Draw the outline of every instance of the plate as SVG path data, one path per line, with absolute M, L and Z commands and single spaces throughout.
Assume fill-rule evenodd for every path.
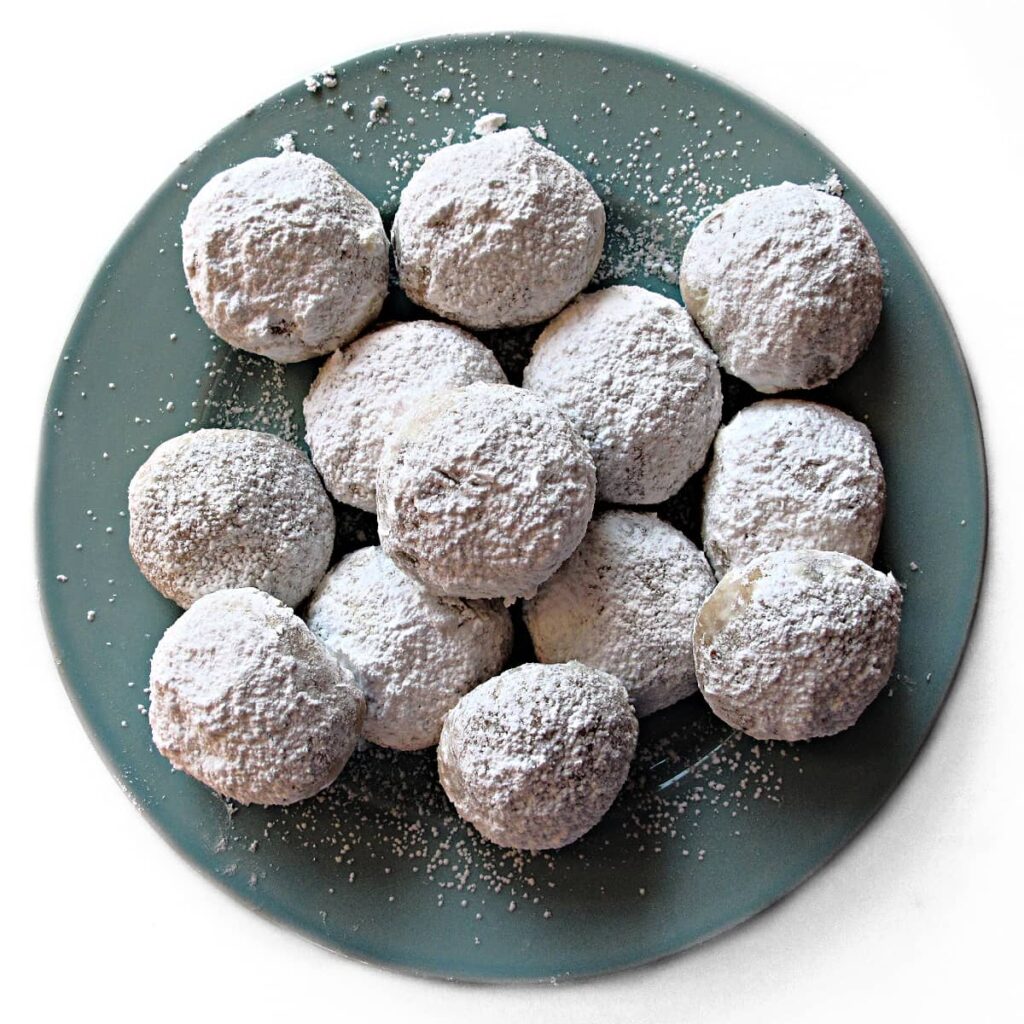
M 40 588 L 51 640 L 70 699 L 125 792 L 187 860 L 251 907 L 340 952 L 415 973 L 474 980 L 547 979 L 609 972 L 673 953 L 742 921 L 784 895 L 844 846 L 882 804 L 917 754 L 949 688 L 968 636 L 982 572 L 986 529 L 986 488 L 982 439 L 970 382 L 951 324 L 922 267 L 891 219 L 848 169 L 797 125 L 732 86 L 664 57 L 599 42 L 534 35 L 433 38 L 372 53 L 291 87 L 250 111 L 178 166 L 116 243 L 90 289 L 60 358 L 45 412 L 37 509 Z M 424 153 L 467 138 L 483 112 L 504 112 L 510 125 L 524 125 L 587 174 L 608 206 L 608 244 L 598 281 L 640 284 L 679 299 L 675 272 L 691 225 L 716 203 L 740 190 L 785 180 L 823 182 L 836 172 L 879 248 L 888 275 L 882 324 L 866 356 L 835 384 L 812 394 L 868 422 L 877 441 L 889 483 L 889 508 L 877 561 L 907 588 L 902 637 L 893 680 L 853 730 L 812 744 L 756 743 L 729 731 L 695 697 L 643 722 L 638 760 L 623 793 L 603 822 L 581 841 L 562 851 L 531 856 L 493 848 L 460 822 L 438 788 L 432 756 L 362 749 L 328 793 L 290 809 L 237 808 L 168 765 L 152 747 L 146 714 L 148 662 L 156 641 L 179 612 L 145 583 L 128 554 L 126 492 L 132 473 L 164 438 L 201 426 L 250 426 L 301 439 L 301 400 L 316 366 L 283 367 L 231 349 L 210 335 L 191 306 L 181 267 L 178 229 L 190 199 L 211 175 L 244 159 L 272 153 L 281 137 L 330 161 L 392 219 L 402 187 Z M 485 334 L 516 382 L 537 330 Z M 339 506 L 338 554 L 375 540 L 374 517 Z M 696 539 L 699 478 L 659 510 Z M 403 318 L 418 314 L 393 286 L 385 316 Z M 748 388 L 729 380 L 726 415 L 753 399 Z M 371 119 L 371 101 L 386 97 L 384 116 Z M 520 626 L 519 661 L 531 656 Z

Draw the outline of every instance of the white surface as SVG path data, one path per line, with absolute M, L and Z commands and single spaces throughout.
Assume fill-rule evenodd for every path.
M 177 2 L 28 4 L 7 15 L 1 92 L 5 138 L 2 281 L 7 366 L 3 406 L 5 526 L 3 777 L 7 779 L 0 855 L 5 896 L 2 1002 L 10 1020 L 81 1015 L 102 1007 L 105 1020 L 316 1020 L 517 1021 L 814 1021 L 1011 1019 L 1019 969 L 1021 797 L 1018 725 L 1024 716 L 1017 639 L 1023 565 L 1019 540 L 1022 240 L 1019 28 L 1008 22 L 1009 3 L 851 4 L 633 4 L 588 6 L 577 16 L 549 0 L 502 5 L 459 2 L 374 5 Z M 49 378 L 79 300 L 108 247 L 174 163 L 243 110 L 306 72 L 385 43 L 443 32 L 517 27 L 589 34 L 661 49 L 724 75 L 783 109 L 836 151 L 892 211 L 929 268 L 958 328 L 981 398 L 992 477 L 992 531 L 985 593 L 969 654 L 937 728 L 912 772 L 872 825 L 836 860 L 780 905 L 733 932 L 652 968 L 572 986 L 492 989 L 413 980 L 343 960 L 261 920 L 221 893 L 172 853 L 123 797 L 76 720 L 49 657 L 34 597 L 31 527 L 36 438 Z

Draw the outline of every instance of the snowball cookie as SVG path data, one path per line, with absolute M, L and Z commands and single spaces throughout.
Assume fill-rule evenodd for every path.
M 532 358 L 524 373 L 524 385 L 560 406 L 589 445 L 596 464 L 599 500 L 643 505 L 661 502 L 676 492 L 702 465 L 721 418 L 722 392 L 716 357 L 703 340 L 685 309 L 674 301 L 638 287 L 615 286 L 581 296 L 546 327 L 535 343 Z
M 298 448 L 270 434 L 242 429 L 203 429 L 172 438 L 157 447 L 132 479 L 129 489 L 130 551 L 146 579 L 164 595 L 185 608 L 206 593 L 232 587 L 256 586 L 294 607 L 309 593 L 328 568 L 336 526 L 331 503 L 311 463 Z
M 292 610 L 259 589 L 245 588 L 219 591 L 202 597 L 168 629 L 155 650 L 151 666 L 149 719 L 156 748 L 174 765 L 223 795 L 244 804 L 287 805 L 314 795 L 334 781 L 356 746 L 366 705 L 350 674 L 341 667 Z
M 591 280 L 602 254 L 605 226 L 605 208 L 585 177 L 564 159 L 536 142 L 528 129 L 518 128 L 438 150 L 427 158 L 404 189 L 391 234 L 400 284 L 411 300 L 445 317 L 476 329 L 519 326 L 539 322 L 554 315 Z
M 852 725 L 885 685 L 892 671 L 898 643 L 902 596 L 897 580 L 844 553 L 805 550 L 767 553 L 728 573 L 700 609 L 694 628 L 694 654 L 699 687 L 711 708 L 724 722 L 758 739 L 799 740 L 834 734 Z
M 692 649 L 693 623 L 700 606 L 715 587 L 715 579 L 702 553 L 682 533 L 653 514 L 614 510 L 594 518 L 580 546 L 524 607 L 524 617 L 539 661 L 547 663 L 575 660 L 610 673 L 623 680 L 638 716 L 650 714 L 693 694 L 697 688 Z
M 688 309 L 718 355 L 723 369 L 764 393 L 817 387 L 842 374 L 862 355 L 878 324 L 882 305 L 883 276 L 878 251 L 860 220 L 844 200 L 812 186 L 786 183 L 733 196 L 694 229 L 683 255 L 680 286 Z
M 335 354 L 323 365 L 304 402 L 306 437 L 315 464 L 331 493 L 340 501 L 371 512 L 376 510 L 375 480 L 383 442 L 395 421 L 417 402 L 434 393 L 480 381 L 506 383 L 505 375 L 491 351 L 466 331 L 449 324 L 424 320 L 389 324 L 371 332 Z
M 287 151 L 274 158 L 253 158 L 214 176 L 193 198 L 182 226 L 182 259 L 195 308 L 212 331 L 233 346 L 289 364 L 328 353 L 351 340 L 378 315 L 387 292 L 388 260 L 386 237 L 378 210 L 327 162 L 308 154 Z
M 362 734 L 373 743 L 402 750 L 422 749 L 437 744 L 445 714 L 473 687 L 501 671 L 512 649 L 512 623 L 508 610 L 499 602 L 436 597 L 395 567 L 378 547 L 365 547 L 346 556 L 321 582 L 309 604 L 306 619 L 312 631 L 352 674 L 366 697 L 367 713 Z
M 445 719 L 438 750 L 439 781 L 460 815 L 488 839 L 501 846 L 528 850 L 555 849 L 570 844 L 592 828 L 608 810 L 626 779 L 637 741 L 638 723 L 621 680 L 576 662 L 553 665 L 525 664 L 506 671 L 465 695 Z
M 705 485 L 703 513 L 703 542 L 708 557 L 719 576 L 757 555 L 786 548 L 842 551 L 870 563 L 877 546 L 885 510 L 886 492 L 883 470 L 869 428 L 834 408 L 809 401 L 776 399 L 757 402 L 738 413 L 717 435 Z
M 378 523 L 381 546 L 400 568 L 436 594 L 474 598 L 529 598 L 573 551 L 585 533 L 595 502 L 595 467 L 587 447 L 564 415 L 555 407 L 527 391 L 507 385 L 478 383 L 429 398 L 404 418 L 384 445 L 377 481 Z

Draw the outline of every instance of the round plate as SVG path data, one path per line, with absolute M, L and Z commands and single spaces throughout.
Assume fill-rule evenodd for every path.
M 611 971 L 675 952 L 749 917 L 792 889 L 852 838 L 890 793 L 916 755 L 950 685 L 968 635 L 982 570 L 987 517 L 983 449 L 971 385 L 951 326 L 926 275 L 890 217 L 831 154 L 786 118 L 723 82 L 659 56 L 598 42 L 519 35 L 439 38 L 394 47 L 348 62 L 314 92 L 300 83 L 253 109 L 181 164 L 120 238 L 90 289 L 57 368 L 45 415 L 38 497 L 39 566 L 45 615 L 69 696 L 123 788 L 168 840 L 200 869 L 254 908 L 339 951 L 413 972 L 467 979 L 537 979 Z M 834 385 L 813 394 L 865 420 L 874 432 L 889 481 L 889 510 L 876 563 L 907 586 L 902 639 L 894 679 L 854 729 L 811 744 L 755 743 L 725 729 L 696 697 L 643 722 L 638 760 L 619 801 L 596 829 L 565 851 L 531 856 L 493 848 L 458 820 L 438 787 L 431 752 L 400 755 L 370 747 L 358 753 L 328 793 L 289 809 L 237 808 L 170 766 L 154 751 L 145 714 L 148 665 L 153 646 L 180 611 L 146 584 L 127 553 L 126 493 L 130 477 L 157 443 L 196 426 L 249 425 L 301 439 L 301 399 L 316 366 L 283 367 L 234 351 L 212 337 L 191 307 L 180 262 L 179 227 L 190 198 L 211 175 L 246 158 L 270 154 L 281 135 L 330 161 L 390 217 L 420 156 L 448 142 L 469 139 L 475 119 L 488 110 L 504 112 L 510 125 L 525 125 L 589 175 L 608 207 L 608 245 L 597 282 L 634 282 L 679 299 L 675 273 L 690 228 L 712 205 L 743 189 L 786 180 L 824 182 L 834 170 L 877 244 L 888 272 L 884 316 L 867 355 Z M 375 540 L 374 517 L 339 507 L 338 554 Z M 535 330 L 486 335 L 517 382 Z M 695 538 L 699 478 L 659 511 Z M 420 316 L 393 286 L 387 317 Z M 731 380 L 727 416 L 754 396 Z M 384 117 L 370 119 L 371 100 L 386 97 Z M 528 640 L 521 640 L 516 657 L 529 659 Z

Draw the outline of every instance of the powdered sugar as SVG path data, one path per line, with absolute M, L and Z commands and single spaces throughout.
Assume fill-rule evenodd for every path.
M 557 857 L 502 851 L 459 822 L 440 789 L 429 758 L 364 744 L 334 787 L 311 801 L 279 811 L 246 810 L 224 819 L 223 832 L 211 831 L 208 845 L 217 871 L 252 885 L 294 885 L 297 906 L 320 908 L 324 941 L 345 946 L 352 927 L 372 919 L 385 934 L 400 935 L 405 912 L 431 915 L 462 963 L 473 964 L 473 919 L 485 954 L 519 938 L 508 930 L 526 922 L 538 942 L 610 879 L 609 893 L 599 895 L 627 919 L 637 913 L 636 885 L 646 888 L 648 900 L 668 897 L 681 915 L 696 909 L 714 875 L 698 866 L 748 842 L 729 838 L 750 806 L 752 820 L 780 830 L 785 811 L 767 812 L 763 803 L 778 800 L 783 769 L 790 784 L 799 771 L 787 744 L 754 745 L 730 734 L 696 699 L 644 723 L 645 738 L 626 791 L 606 825 Z M 711 204 L 750 184 L 748 165 L 717 153 L 731 138 L 707 98 L 692 121 L 663 93 L 661 112 L 642 95 L 660 89 L 655 72 L 626 100 L 606 79 L 587 96 L 572 97 L 575 125 L 560 104 L 558 51 L 545 47 L 544 61 L 522 50 L 543 87 L 535 91 L 522 72 L 508 101 L 520 124 L 546 123 L 553 146 L 584 170 L 608 205 L 610 243 L 600 273 L 645 284 L 644 274 L 673 283 L 689 225 Z M 467 139 L 476 115 L 505 101 L 500 93 L 508 51 L 496 40 L 492 65 L 454 46 L 426 45 L 424 57 L 382 58 L 379 76 L 369 67 L 344 71 L 333 108 L 330 95 L 291 93 L 276 112 L 269 103 L 246 128 L 253 148 L 294 127 L 294 144 L 325 156 L 392 213 L 400 190 L 425 154 L 447 141 Z M 175 383 L 163 382 L 160 402 L 130 409 L 155 425 L 134 427 L 131 446 L 155 443 L 171 423 L 255 424 L 297 437 L 298 405 L 312 367 L 286 368 L 207 342 L 201 324 L 175 301 L 175 317 L 154 319 L 148 343 L 165 345 L 168 331 L 176 331 L 183 351 L 198 333 L 197 353 L 218 366 L 216 378 L 186 368 Z M 516 381 L 535 331 L 508 332 L 487 337 Z M 340 509 L 339 543 L 346 549 L 374 538 L 373 519 L 352 509 Z M 103 594 L 89 595 L 100 615 L 88 633 L 117 645 L 122 622 Z M 695 537 L 696 480 L 664 510 Z M 391 101 L 390 124 L 365 128 L 367 103 L 385 90 Z M 282 391 L 268 406 L 250 384 L 236 389 L 236 368 Z M 145 718 L 135 711 L 138 693 L 126 689 L 127 740 L 146 732 Z M 79 534 L 91 552 L 113 514 L 90 501 L 102 518 Z M 84 556 L 68 547 L 68 570 L 78 585 Z M 83 376 L 92 403 L 107 381 Z M 180 776 L 167 788 L 154 787 L 155 801 L 172 795 Z M 73 429 L 77 410 L 67 398 L 61 402 Z M 669 141 L 663 145 L 649 128 L 660 125 Z M 448 102 L 430 98 L 442 86 L 449 89 Z M 174 401 L 178 414 L 163 413 L 165 401 Z M 116 460 L 117 440 L 103 437 Z M 758 141 L 752 129 L 744 142 L 753 149 Z M 518 912 L 505 913 L 511 897 Z M 522 103 L 535 96 L 536 110 Z M 393 313 L 409 315 L 398 303 Z
M 334 540 L 335 521 L 330 501 L 311 464 L 297 448 L 271 435 L 249 430 L 204 429 L 169 439 L 157 448 L 133 477 L 129 490 L 130 550 L 145 577 L 163 594 L 186 608 L 201 595 L 225 588 L 255 586 L 294 606 L 308 594 L 327 568 Z
M 882 268 L 875 245 L 848 204 L 825 190 L 787 183 L 734 196 L 698 225 L 687 244 L 682 263 L 680 285 L 687 307 L 718 356 L 724 369 L 764 393 L 815 387 L 830 381 L 848 369 L 864 351 L 878 323 L 882 304 Z
M 507 116 L 502 113 L 494 112 L 482 116 L 475 121 L 473 131 L 478 136 L 483 136 L 492 134 L 506 125 L 507 121 Z
M 275 158 L 255 158 L 215 175 L 197 194 L 182 225 L 182 256 L 189 287 L 198 312 L 211 329 L 231 345 L 284 362 L 300 361 L 330 352 L 356 336 L 379 313 L 387 290 L 387 244 L 378 210 L 329 164 L 313 156 L 294 151 L 294 141 Z

